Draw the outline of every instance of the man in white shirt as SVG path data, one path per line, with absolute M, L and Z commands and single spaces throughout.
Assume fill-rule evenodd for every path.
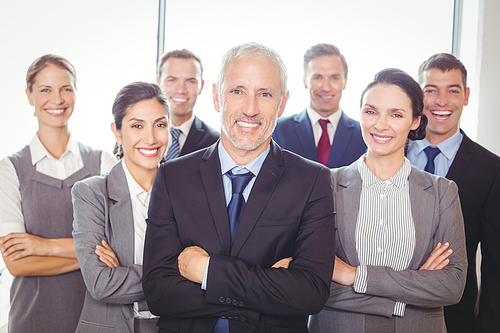
M 158 67 L 157 83 L 162 87 L 170 103 L 171 144 L 166 157 L 167 160 L 182 156 L 200 149 L 205 148 L 217 141 L 219 137 L 219 133 L 210 127 L 193 114 L 193 109 L 197 101 L 197 96 L 201 94 L 204 85 L 203 74 L 203 69 L 200 58 L 187 49 L 174 50 L 163 55 Z

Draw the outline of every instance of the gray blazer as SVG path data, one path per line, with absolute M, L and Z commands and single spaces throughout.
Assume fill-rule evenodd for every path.
M 134 228 L 131 201 L 126 179 L 122 164 L 118 162 L 108 174 L 94 177 L 78 182 L 73 186 L 72 195 L 74 212 L 73 235 L 77 256 L 87 289 L 85 301 L 76 332 L 134 332 L 134 326 L 133 303 L 146 300 L 142 289 L 142 266 L 134 263 Z M 101 262 L 95 252 L 96 245 L 100 245 L 102 240 L 106 241 L 114 251 L 122 267 L 112 268 Z
M 460 203 L 456 184 L 449 180 L 426 173 L 412 166 L 409 179 L 411 207 L 415 228 L 416 246 L 408 269 L 397 271 L 385 266 L 367 266 L 367 290 L 365 294 L 354 292 L 353 286 L 343 286 L 332 282 L 330 297 L 322 311 L 317 315 L 310 317 L 310 332 L 364 332 L 366 315 L 373 315 L 391 317 L 397 300 L 407 303 L 404 317 L 395 317 L 396 332 L 446 332 L 443 313 L 443 306 L 457 303 L 460 299 L 464 288 L 467 268 L 464 228 Z M 358 169 L 358 161 L 349 166 L 332 170 L 332 175 L 338 226 L 336 244 L 336 256 L 354 267 L 359 265 L 355 241 L 355 230 L 359 208 L 362 182 Z M 438 242 L 449 242 L 454 252 L 449 258 L 450 262 L 444 269 L 432 271 L 419 269 Z M 374 327 L 370 327 L 371 332 L 384 332 Z

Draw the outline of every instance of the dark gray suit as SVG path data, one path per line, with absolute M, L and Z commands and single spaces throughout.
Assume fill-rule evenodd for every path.
M 396 332 L 445 332 L 443 306 L 458 302 L 463 292 L 467 267 L 464 230 L 459 198 L 456 185 L 451 181 L 423 172 L 413 166 L 409 178 L 411 207 L 415 230 L 416 244 L 413 256 L 408 268 L 399 272 L 385 266 L 368 266 L 367 283 L 367 290 L 365 294 L 354 292 L 353 286 L 343 286 L 332 282 L 330 297 L 322 311 L 317 315 L 311 317 L 310 332 L 364 332 L 366 316 L 373 315 L 391 317 L 397 300 L 407 303 L 404 317 L 396 317 Z M 354 267 L 359 265 L 355 239 L 355 231 L 359 209 L 362 183 L 356 162 L 349 166 L 332 170 L 333 185 L 338 227 L 336 246 L 336 256 Z M 444 269 L 432 271 L 418 270 L 425 261 L 438 242 L 449 242 L 454 252 L 449 258 L 450 262 Z M 385 332 L 372 326 L 373 332 Z
M 195 117 L 193 122 L 190 128 L 189 134 L 187 135 L 186 140 L 180 152 L 179 156 L 183 156 L 192 152 L 208 147 L 214 143 L 219 139 L 220 135 L 217 131 L 213 129 L 197 117 Z
M 145 297 L 142 288 L 142 266 L 134 263 L 134 225 L 131 200 L 122 163 L 118 163 L 108 174 L 90 178 L 75 184 L 72 190 L 74 212 L 73 235 L 76 252 L 87 289 L 85 301 L 76 332 L 134 332 L 134 322 L 133 303 L 144 301 Z M 94 252 L 96 245 L 100 245 L 102 240 L 106 241 L 114 251 L 122 267 L 110 268 L 104 264 Z

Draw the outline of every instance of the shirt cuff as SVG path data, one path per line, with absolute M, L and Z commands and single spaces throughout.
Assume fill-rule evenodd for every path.
M 396 302 L 393 312 L 393 315 L 401 317 L 403 317 L 405 312 L 406 304 L 407 303 L 399 302 L 400 301 Z
M 203 279 L 201 286 L 202 291 L 203 290 L 206 290 L 207 285 L 208 271 L 209 264 L 210 260 L 210 256 L 207 261 L 207 262 L 204 274 Z
M 367 266 L 365 265 L 361 265 L 357 267 L 357 270 L 355 280 L 353 286 L 355 292 L 360 293 L 366 293 L 367 285 Z

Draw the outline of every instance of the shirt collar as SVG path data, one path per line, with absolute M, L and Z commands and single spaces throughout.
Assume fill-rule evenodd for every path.
M 33 166 L 44 158 L 48 158 L 51 159 L 56 160 L 48 151 L 44 146 L 38 136 L 36 132 L 29 144 L 32 162 Z M 70 134 L 66 150 L 61 156 L 61 159 L 68 154 L 73 154 L 77 159 L 81 159 L 78 143 L 73 137 L 71 133 Z
M 131 199 L 137 198 L 142 204 L 147 206 L 149 200 L 149 196 L 151 192 L 151 191 L 147 192 L 141 187 L 133 177 L 127 167 L 124 159 L 121 160 L 121 161 L 127 182 L 128 187 Z
M 365 162 L 366 154 L 363 154 L 358 161 L 358 170 L 361 176 L 364 187 L 369 187 L 375 184 L 378 184 L 382 186 L 387 187 L 391 185 L 395 186 L 401 189 L 406 185 L 409 176 L 411 171 L 411 164 L 407 158 L 404 158 L 404 162 L 401 168 L 390 178 L 385 181 L 383 181 L 376 177 L 367 166 Z
M 187 136 L 194 121 L 195 116 L 193 112 L 192 113 L 191 118 L 179 126 L 173 126 L 172 124 L 171 128 L 175 128 L 180 130 L 183 134 Z
M 433 145 L 425 138 L 421 140 L 412 141 L 411 143 L 414 147 L 416 154 L 417 155 L 423 152 L 424 149 L 429 146 L 438 147 L 443 155 L 449 160 L 453 158 L 461 143 L 463 138 L 463 136 L 459 128 L 452 136 L 436 145 Z
M 247 172 L 242 169 L 248 169 L 246 170 L 250 171 L 254 176 L 257 176 L 262 166 L 265 159 L 269 153 L 270 149 L 270 145 L 256 158 L 246 165 L 240 166 L 236 163 L 225 149 L 220 141 L 218 147 L 219 158 L 221 166 L 221 171 L 223 175 L 234 168 L 239 166 L 240 168 L 242 168 L 238 170 L 234 173 L 242 173 Z
M 320 119 L 325 119 L 329 120 L 333 127 L 334 128 L 338 127 L 337 126 L 343 111 L 339 108 L 340 109 L 336 112 L 325 118 L 326 117 L 321 117 L 319 113 L 315 111 L 309 106 L 307 109 L 307 113 L 311 122 L 312 126 L 316 125 Z

